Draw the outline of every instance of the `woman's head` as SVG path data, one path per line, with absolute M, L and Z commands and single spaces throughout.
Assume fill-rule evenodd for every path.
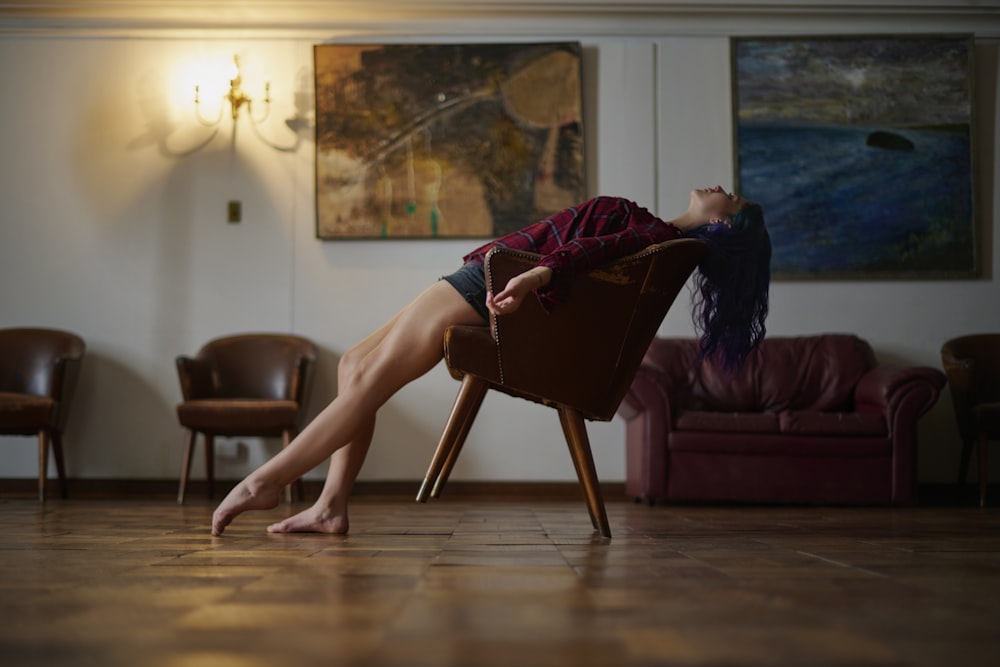
M 685 227 L 689 229 L 706 224 L 730 224 L 733 217 L 743 206 L 753 203 L 736 194 L 726 192 L 719 184 L 711 188 L 704 188 L 691 191 L 689 207 L 682 217 L 686 221 Z
M 706 241 L 706 249 L 694 278 L 695 288 L 695 325 L 701 337 L 701 357 L 720 361 L 726 368 L 735 368 L 741 365 L 764 337 L 769 294 L 771 246 L 761 206 L 716 188 L 692 191 L 691 209 L 705 214 L 706 223 L 687 230 L 685 236 Z

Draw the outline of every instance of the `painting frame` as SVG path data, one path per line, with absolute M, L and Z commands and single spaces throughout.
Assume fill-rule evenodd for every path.
M 914 280 L 969 279 L 981 277 L 980 236 L 976 199 L 976 140 L 974 39 L 972 34 L 876 34 L 868 35 L 730 37 L 734 185 L 741 195 L 762 205 L 772 240 L 772 276 L 778 280 Z
M 582 47 L 579 41 L 540 42 L 419 44 L 329 43 L 314 45 L 316 108 L 316 237 L 323 240 L 491 238 L 507 234 L 585 199 L 586 169 L 583 140 Z

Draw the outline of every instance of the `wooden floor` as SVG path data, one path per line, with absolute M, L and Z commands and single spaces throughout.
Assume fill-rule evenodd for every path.
M 408 498 L 361 498 L 354 504 L 350 537 L 267 535 L 265 525 L 290 511 L 286 508 L 241 516 L 220 539 L 208 535 L 211 504 L 197 501 L 181 509 L 167 500 L 51 501 L 43 507 L 31 500 L 0 500 L 0 665 L 202 667 L 348 665 L 561 666 L 741 665 L 1000 666 L 1000 510 L 971 508 L 838 508 L 647 507 L 626 502 L 608 504 L 614 540 L 594 538 L 582 501 L 443 500 L 420 506 Z

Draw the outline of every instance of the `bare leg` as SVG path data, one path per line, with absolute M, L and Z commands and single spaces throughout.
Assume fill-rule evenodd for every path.
M 354 437 L 350 443 L 334 452 L 330 458 L 330 465 L 324 486 L 319 497 L 313 505 L 299 513 L 269 526 L 267 531 L 274 533 L 309 532 L 337 534 L 345 534 L 349 531 L 348 502 L 355 480 L 361 469 L 373 436 L 374 420 L 369 430 Z
M 389 322 L 359 345 L 369 347 L 361 359 L 346 372 L 338 389 L 338 396 L 284 449 L 238 484 L 214 511 L 211 533 L 218 536 L 236 516 L 249 509 L 268 509 L 277 506 L 281 489 L 351 442 L 359 445 L 331 461 L 331 468 L 324 491 L 327 496 L 327 508 L 343 515 L 342 528 L 346 530 L 346 497 L 363 461 L 378 408 L 401 388 L 429 370 L 442 359 L 443 334 L 447 327 L 456 324 L 482 324 L 483 320 L 455 289 L 442 280 L 426 290 Z
M 347 445 L 333 452 L 324 486 L 319 497 L 311 507 L 268 527 L 268 532 L 278 533 L 301 532 L 313 532 L 337 534 L 345 534 L 349 531 L 348 501 L 354 482 L 362 467 L 374 433 L 375 421 L 374 417 L 351 440 Z M 401 315 L 397 315 L 386 324 L 344 353 L 338 366 L 338 387 L 346 387 L 362 361 L 379 345 Z

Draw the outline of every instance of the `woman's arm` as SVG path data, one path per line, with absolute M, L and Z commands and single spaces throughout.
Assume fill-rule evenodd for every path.
M 510 279 L 502 291 L 496 294 L 487 293 L 486 304 L 489 311 L 495 314 L 502 314 L 514 312 L 518 309 L 526 296 L 533 290 L 541 288 L 550 282 L 552 275 L 552 270 L 542 266 L 537 266 Z

